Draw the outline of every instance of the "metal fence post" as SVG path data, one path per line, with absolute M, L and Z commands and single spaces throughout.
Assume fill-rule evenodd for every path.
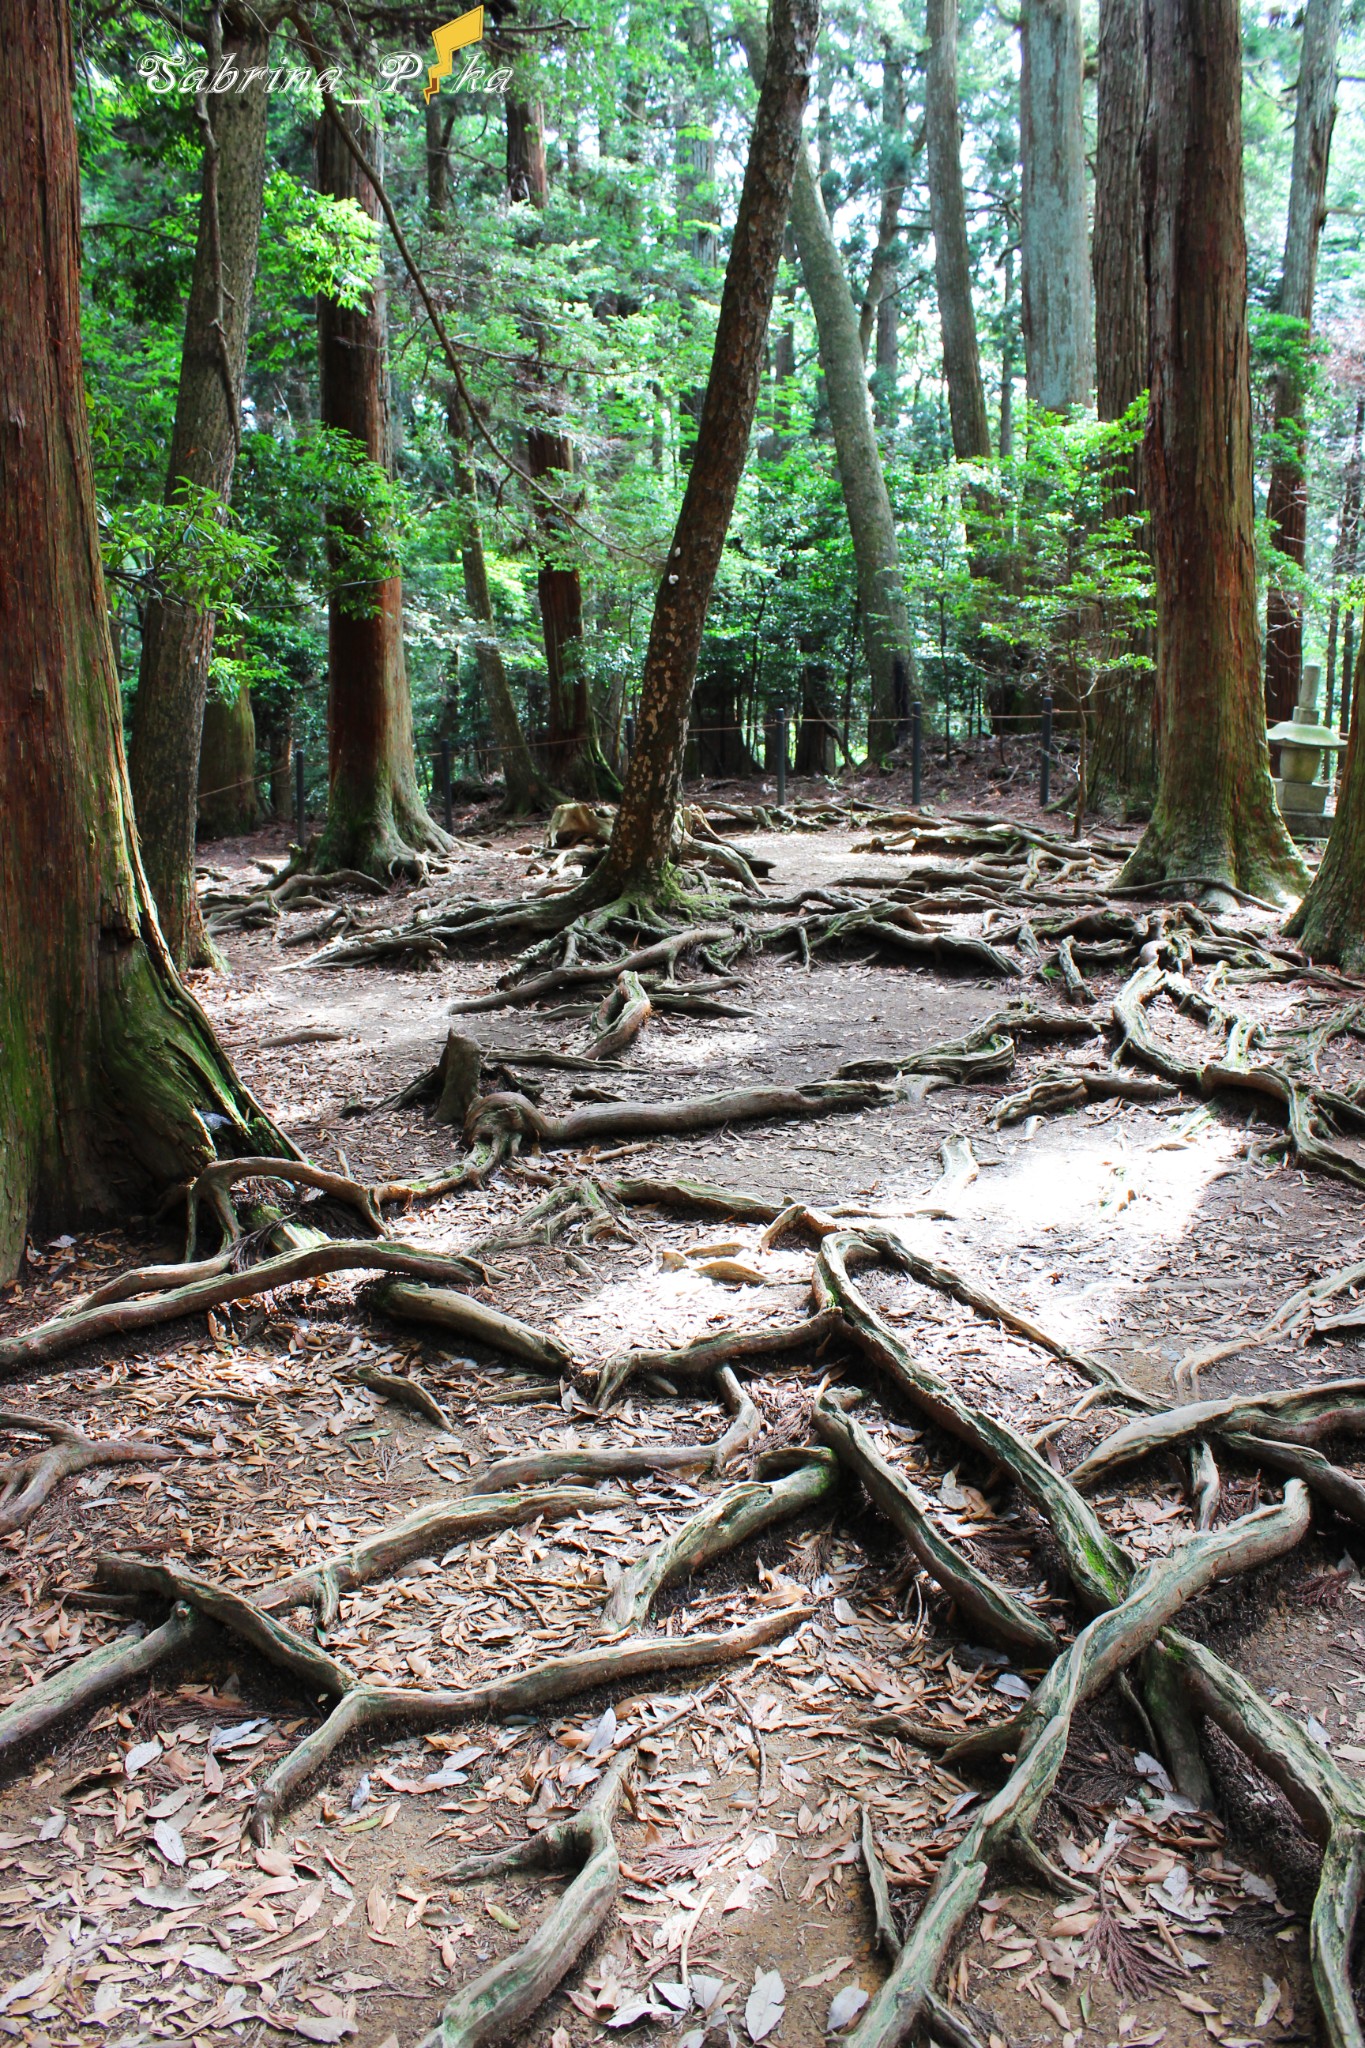
M 1042 748 L 1040 778 L 1040 803 L 1045 809 L 1050 799 L 1050 774 L 1052 749 L 1053 699 L 1050 691 L 1043 695 L 1042 724 Z
M 296 746 L 294 753 L 296 833 L 299 846 L 304 845 L 306 834 L 305 793 L 305 762 L 303 748 Z
M 451 745 L 449 739 L 441 739 L 439 751 L 439 772 L 444 828 L 449 833 L 453 826 L 452 782 L 451 777 Z
M 922 701 L 917 699 L 911 705 L 912 773 L 912 804 L 917 807 L 921 804 L 922 782 Z
M 780 703 L 776 710 L 776 739 L 777 761 L 776 766 L 777 804 L 780 809 L 785 805 L 786 795 L 787 757 L 788 735 L 786 706 Z

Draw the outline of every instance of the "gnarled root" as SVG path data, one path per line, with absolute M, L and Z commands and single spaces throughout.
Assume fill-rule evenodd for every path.
M 814 1430 L 864 1486 L 873 1501 L 902 1534 L 919 1564 L 953 1598 L 964 1617 L 990 1640 L 999 1642 L 1048 1663 L 1058 1649 L 1057 1638 L 1047 1622 L 1016 1596 L 992 1580 L 938 1530 L 925 1500 L 910 1481 L 879 1455 L 866 1431 L 825 1399 L 816 1402 L 811 1418 Z
M 1075 1710 L 1138 1654 L 1187 1601 L 1219 1578 L 1256 1567 L 1293 1547 L 1308 1529 L 1309 1507 L 1306 1490 L 1292 1480 L 1280 1505 L 1259 1510 L 1213 1535 L 1197 1536 L 1179 1550 L 1136 1575 L 1124 1600 L 1089 1623 L 1041 1682 L 1020 1721 L 1020 1757 L 1004 1786 L 985 1804 L 943 1864 L 889 1978 L 874 1997 L 850 2038 L 855 2048 L 891 2048 L 907 2038 L 921 2017 L 926 1997 L 965 1918 L 978 1899 L 992 1861 L 1009 1843 L 1028 1839 L 1065 1756 Z
M 182 1653 L 201 1642 L 207 1632 L 196 1610 L 181 1602 L 158 1628 L 144 1633 L 141 1627 L 87 1654 L 59 1673 L 32 1686 L 0 1712 L 0 1760 L 47 1731 L 71 1713 L 140 1678 L 174 1655 Z
M 1257 1394 L 1197 1402 L 1138 1417 L 1110 1434 L 1071 1471 L 1071 1480 L 1078 1488 L 1086 1488 L 1155 1453 L 1209 1435 L 1225 1441 L 1239 1434 L 1301 1445 L 1342 1430 L 1365 1431 L 1365 1379 L 1351 1379 Z
M 452 1289 L 396 1281 L 378 1287 L 371 1297 L 375 1307 L 396 1318 L 435 1326 L 465 1341 L 481 1344 L 557 1378 L 573 1370 L 570 1355 L 557 1340 L 513 1317 Z
M 0 1535 L 10 1534 L 26 1525 L 62 1480 L 91 1467 L 122 1463 L 167 1461 L 179 1453 L 138 1439 L 95 1440 L 62 1421 L 0 1408 L 0 1432 L 41 1435 L 53 1440 L 50 1449 L 0 1463 Z
M 686 1637 L 628 1641 L 547 1661 L 518 1676 L 463 1690 L 419 1691 L 358 1685 L 340 1699 L 328 1718 L 277 1765 L 265 1782 L 254 1805 L 249 1826 L 256 1841 L 265 1842 L 282 1807 L 349 1737 L 388 1720 L 419 1727 L 531 1711 L 602 1686 L 649 1676 L 702 1669 L 712 1664 L 737 1661 L 797 1626 L 808 1610 L 790 1607 L 725 1634 L 695 1634 Z
M 464 1883 L 514 1870 L 558 1870 L 579 1865 L 572 1883 L 524 1946 L 491 1966 L 449 2000 L 436 2027 L 424 2039 L 419 2048 L 494 2048 L 514 2035 L 544 2003 L 603 1925 L 616 1895 L 620 1869 L 612 1823 L 634 1756 L 629 1753 L 617 1758 L 586 1805 L 570 1819 L 548 1828 L 523 1845 L 486 1856 L 469 1858 L 442 1874 L 442 1881 Z
M 603 1628 L 616 1631 L 639 1625 L 647 1618 L 657 1593 L 687 1578 L 763 1530 L 804 1511 L 829 1493 L 837 1476 L 837 1465 L 826 1453 L 808 1456 L 795 1470 L 778 1480 L 744 1482 L 712 1497 L 680 1527 L 648 1550 L 622 1577 L 603 1607 Z
M 781 1354 L 810 1345 L 819 1347 L 839 1327 L 840 1315 L 837 1311 L 813 1314 L 796 1324 L 718 1331 L 674 1349 L 642 1349 L 616 1354 L 599 1367 L 594 1375 L 589 1368 L 580 1371 L 579 1383 L 602 1411 L 612 1406 L 629 1380 L 637 1374 L 660 1373 L 672 1378 L 704 1376 L 732 1361 Z
M 635 1040 L 652 1014 L 651 1000 L 637 974 L 624 970 L 618 975 L 613 989 L 600 1006 L 593 1019 L 593 1035 L 585 1051 L 588 1058 L 594 1062 L 612 1059 Z
M 758 1086 L 669 1102 L 649 1103 L 589 1103 L 563 1116 L 548 1116 L 522 1095 L 492 1094 L 472 1104 L 465 1126 L 466 1141 L 472 1143 L 505 1131 L 544 1147 L 584 1147 L 622 1138 L 683 1135 L 740 1122 L 768 1119 L 804 1119 L 851 1112 L 892 1099 L 892 1091 L 880 1084 L 828 1081 L 792 1087 Z

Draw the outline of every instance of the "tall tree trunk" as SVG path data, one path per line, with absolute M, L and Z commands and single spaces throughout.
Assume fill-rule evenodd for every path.
M 404 655 L 402 582 L 396 573 L 358 587 L 345 570 L 348 544 L 374 540 L 363 512 L 331 506 L 327 514 L 334 571 L 341 586 L 329 597 L 329 780 L 327 820 L 317 858 L 325 866 L 355 868 L 381 879 L 424 870 L 421 856 L 449 844 L 426 812 L 416 781 L 411 704 Z M 361 306 L 348 308 L 318 295 L 321 424 L 352 437 L 372 463 L 388 473 L 392 454 L 385 292 L 382 271 Z M 379 198 L 351 155 L 331 115 L 324 114 L 317 131 L 318 189 L 331 199 L 353 201 L 378 220 Z M 378 176 L 381 136 L 363 127 L 352 113 L 339 108 Z
M 1365 735 L 1362 731 L 1362 696 L 1365 691 L 1365 642 L 1363 638 L 1354 668 L 1350 732 L 1331 831 L 1320 867 L 1299 907 L 1286 928 L 1313 961 L 1336 964 L 1352 975 L 1365 973 Z
M 903 56 L 887 40 L 883 59 L 882 130 L 882 194 L 877 235 L 859 319 L 859 342 L 865 361 L 875 332 L 876 344 L 873 381 L 874 409 L 878 424 L 889 425 L 894 418 L 898 359 L 898 321 L 896 317 L 895 285 L 902 258 L 898 227 L 910 165 L 905 136 L 906 103 Z
M 1301 887 L 1306 872 L 1277 811 L 1269 774 L 1257 645 L 1251 417 L 1241 134 L 1241 42 L 1238 0 L 1143 0 L 1149 86 L 1144 142 L 1143 185 L 1151 381 L 1144 469 L 1151 513 L 1158 605 L 1159 784 L 1154 816 L 1124 875 L 1131 880 L 1211 876 L 1265 897 Z
M 1059 413 L 1089 403 L 1093 378 L 1093 340 L 1086 212 L 1083 106 L 1083 41 L 1079 0 L 1024 0 L 1020 89 L 1022 304 L 1028 398 L 1046 411 Z
M 268 96 L 263 74 L 244 89 L 201 94 L 198 105 L 204 144 L 201 199 L 166 490 L 167 502 L 207 493 L 227 504 L 240 437 L 241 396 L 257 258 L 264 178 Z M 154 597 L 144 619 L 139 681 L 132 716 L 130 772 L 143 858 L 165 937 L 178 966 L 210 964 L 214 956 L 203 930 L 194 884 L 194 850 L 199 760 L 214 636 L 214 614 Z M 230 64 L 238 77 L 266 66 L 270 38 L 253 9 L 233 6 L 224 15 L 221 55 L 209 67 L 222 76 Z
M 499 644 L 484 553 L 475 474 L 469 446 L 469 428 L 459 396 L 452 391 L 448 403 L 448 420 L 461 530 L 461 562 L 466 604 L 475 625 L 475 656 L 481 695 L 504 776 L 507 808 L 516 814 L 552 806 L 559 798 L 539 774 L 521 727 Z
M 807 152 L 798 154 L 790 207 L 803 278 L 815 317 L 830 420 L 854 556 L 864 652 L 871 683 L 868 758 L 880 762 L 897 738 L 896 664 L 899 660 L 914 692 L 916 671 L 894 521 L 872 418 L 857 317 L 844 265 Z M 736 24 L 753 76 L 762 84 L 765 46 L 755 17 L 736 15 Z
M 643 677 L 634 749 L 608 853 L 592 878 L 595 892 L 629 893 L 657 887 L 667 871 L 679 806 L 691 695 L 706 614 L 744 464 L 764 366 L 766 335 L 796 166 L 803 157 L 801 124 L 810 84 L 819 19 L 818 0 L 770 0 L 769 60 L 759 99 L 725 279 L 698 441 L 662 582 L 657 593 Z
M 1098 43 L 1093 270 L 1095 301 L 1097 411 L 1101 420 L 1119 420 L 1148 387 L 1147 287 L 1145 278 L 1140 143 L 1147 92 L 1146 60 L 1140 11 L 1132 0 L 1101 0 Z M 1097 689 L 1091 785 L 1127 791 L 1150 784 L 1154 702 L 1152 634 L 1143 631 L 1128 643 L 1139 660 L 1109 669 Z M 1129 460 L 1114 468 L 1110 515 L 1121 517 L 1142 509 L 1141 451 L 1135 447 Z
M 693 263 L 705 270 L 714 270 L 719 260 L 718 212 L 716 194 L 716 143 L 712 117 L 714 49 L 710 19 L 704 4 L 685 9 L 680 36 L 688 54 L 689 70 L 707 81 L 703 103 L 700 107 L 690 93 L 684 94 L 677 108 L 677 177 L 682 246 Z M 680 438 L 679 455 L 684 466 L 690 460 L 705 391 L 699 386 L 680 393 L 680 413 L 692 423 L 692 437 Z M 689 317 L 696 293 L 688 287 L 681 296 Z
M 1346 467 L 1337 537 L 1333 553 L 1332 573 L 1333 593 L 1330 609 L 1327 657 L 1327 696 L 1323 722 L 1329 725 L 1333 722 L 1338 637 L 1340 626 L 1340 592 L 1353 576 L 1357 564 L 1362 498 L 1362 439 L 1365 434 L 1365 395 L 1357 400 L 1353 443 Z M 1342 708 L 1345 713 L 1350 692 L 1350 637 L 1349 630 L 1341 688 Z M 1348 601 L 1347 611 L 1348 629 L 1352 612 Z
M 256 728 L 248 683 L 242 678 L 230 699 L 216 691 L 211 693 L 206 704 L 199 766 L 198 819 L 200 832 L 212 839 L 253 831 L 261 814 L 256 779 Z
M 1337 61 L 1342 0 L 1307 0 L 1301 44 L 1285 254 L 1278 300 L 1278 313 L 1302 324 L 1301 348 L 1310 331 L 1332 133 L 1336 112 Z M 1305 566 L 1308 486 L 1304 460 L 1306 378 L 1294 367 L 1285 366 L 1276 375 L 1274 397 L 1274 459 L 1271 471 L 1267 508 L 1272 546 L 1296 571 Z M 1289 583 L 1278 582 L 1272 556 L 1267 603 L 1265 671 L 1265 702 L 1271 724 L 1289 718 L 1297 702 L 1302 668 L 1302 599 Z
M 998 452 L 1002 463 L 1009 461 L 1013 452 L 1013 406 L 1015 367 L 1014 287 L 1015 247 L 1010 243 L 1004 253 L 1001 324 L 1001 372 Z
M 928 0 L 926 15 L 928 50 L 925 77 L 925 121 L 931 218 L 934 236 L 936 289 L 943 343 L 943 358 L 954 453 L 959 461 L 989 460 L 991 447 L 977 336 L 961 162 L 961 134 L 957 81 L 958 0 Z
M 238 1081 L 199 1007 L 181 986 L 162 938 L 139 859 L 121 737 L 120 703 L 101 567 L 80 344 L 80 188 L 70 89 L 72 53 L 66 6 L 45 1 L 6 10 L 6 52 L 21 86 L 0 100 L 0 714 L 0 1245 L 0 1278 L 15 1274 L 29 1227 L 49 1230 L 144 1203 L 221 1152 L 267 1153 L 290 1149 Z

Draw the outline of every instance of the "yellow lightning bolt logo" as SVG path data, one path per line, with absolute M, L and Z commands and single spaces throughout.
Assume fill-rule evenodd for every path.
M 424 89 L 424 97 L 427 102 L 440 90 L 441 81 L 452 74 L 454 52 L 482 39 L 484 7 L 479 5 L 433 31 L 433 39 L 439 63 L 428 68 L 428 85 Z

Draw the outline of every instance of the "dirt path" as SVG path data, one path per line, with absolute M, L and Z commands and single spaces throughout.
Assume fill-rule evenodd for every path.
M 902 1916 L 912 1915 L 991 1775 L 955 1771 L 868 1723 L 886 1708 L 966 1729 L 1022 1696 L 1031 1677 L 965 1636 L 879 1515 L 848 1500 L 769 1533 L 657 1602 L 656 1627 L 681 1636 L 792 1607 L 812 1610 L 756 1658 L 688 1680 L 576 1699 L 566 1711 L 369 1739 L 304 1791 L 266 1851 L 242 1835 L 260 1776 L 312 1722 L 309 1698 L 227 1635 L 39 1744 L 6 1786 L 0 1837 L 1 2031 L 38 2044 L 172 2040 L 420 2041 L 454 1986 L 518 1945 L 558 1887 L 522 1878 L 453 1886 L 441 1875 L 458 1856 L 519 1837 L 580 1805 L 610 1755 L 638 1743 L 635 1791 L 617 1826 L 623 1867 L 617 1912 L 525 2037 L 558 2048 L 612 2038 L 718 2044 L 764 2036 L 755 1976 L 777 1971 L 785 1996 L 767 2039 L 798 2048 L 846 2027 L 883 1975 L 857 1842 L 868 1812 Z M 65 1483 L 27 1529 L 5 1540 L 0 1703 L 153 1610 L 89 1593 L 94 1553 L 150 1551 L 242 1589 L 258 1589 L 458 1485 L 481 1462 L 521 1451 L 716 1438 L 729 1419 L 713 1398 L 640 1386 L 607 1418 L 521 1369 L 376 1318 L 344 1276 L 90 1352 L 5 1394 L 105 1436 L 135 1430 L 176 1453 L 173 1462 L 98 1469 Z M 1262 1156 L 1275 1128 L 1236 1102 L 1097 1105 L 997 1132 L 992 1109 L 1049 1059 L 1039 1050 L 1009 1079 L 839 1116 L 523 1160 L 478 1190 L 407 1212 L 398 1234 L 444 1250 L 475 1246 L 557 1185 L 594 1170 L 706 1179 L 774 1198 L 878 1208 L 922 1251 L 976 1274 L 1059 1337 L 1169 1398 L 1173 1365 L 1194 1344 L 1253 1324 L 1308 1278 L 1365 1250 L 1360 1195 Z M 1097 1894 L 1078 1912 L 1028 1882 L 996 1885 L 952 1968 L 954 1993 L 984 2043 L 1282 2041 L 1314 2036 L 1304 1922 L 1316 1867 L 1282 1799 L 1211 1739 L 1222 1821 L 1171 1797 L 1138 1726 L 1109 1694 L 1079 1727 L 1044 1832 L 1051 1852 Z M 343 1113 L 394 1092 L 437 1056 L 452 1002 L 489 986 L 496 963 L 469 958 L 422 972 L 309 969 L 273 928 L 229 940 L 231 975 L 198 986 L 245 1076 L 309 1156 L 370 1179 L 444 1167 L 455 1145 L 425 1110 Z M 485 1680 L 592 1643 L 614 1578 L 698 1501 L 695 1473 L 612 1482 L 575 1516 L 464 1542 L 346 1597 L 326 1646 L 370 1680 L 433 1686 Z M 743 1018 L 655 1020 L 608 1087 L 643 1100 L 831 1075 L 840 1063 L 955 1038 L 1000 1007 L 1000 983 L 847 957 L 801 967 L 764 957 L 744 967 Z M 760 1229 L 632 1209 L 627 1233 L 499 1254 L 487 1298 L 553 1333 L 579 1358 L 793 1319 L 809 1290 L 810 1248 L 761 1249 Z M 1365 1761 L 1365 1595 L 1359 1538 L 1329 1519 L 1283 1566 L 1197 1602 L 1189 1623 L 1358 1772 Z M 870 1388 L 857 1413 L 990 1567 L 1061 1623 L 1060 1577 L 1019 1542 L 1026 1525 L 994 1478 L 884 1404 L 849 1354 L 768 1360 L 748 1383 L 772 1445 L 802 1434 L 813 1385 L 827 1376 Z M 1033 1430 L 1086 1390 L 1063 1364 L 902 1275 L 877 1272 L 866 1293 L 927 1361 L 982 1405 Z M 22 1327 L 129 1260 L 178 1254 L 150 1220 L 135 1231 L 38 1247 L 23 1283 L 0 1302 L 2 1328 Z M 1164 1555 L 1192 1528 L 1181 1466 L 1171 1459 L 1102 1494 L 1108 1525 L 1139 1559 Z M 834 833 L 741 839 L 774 863 L 770 890 L 897 866 Z M 1230 1361 L 1208 1392 L 1359 1372 L 1357 1343 L 1295 1340 Z M 466 847 L 433 894 L 524 887 L 529 835 Z M 485 1045 L 571 1048 L 585 1020 L 514 1009 L 466 1020 Z M 415 1371 L 447 1408 L 449 1433 L 356 1384 L 357 1362 Z M 948 1138 L 969 1138 L 980 1172 L 935 1215 L 921 1214 Z M 240 878 L 264 842 L 211 848 L 213 867 Z M 579 1075 L 546 1073 L 544 1108 L 565 1110 Z M 1246 1512 L 1253 1483 L 1232 1470 L 1221 1516 Z M 743 1284 L 700 1269 L 719 1258 L 754 1275 Z

